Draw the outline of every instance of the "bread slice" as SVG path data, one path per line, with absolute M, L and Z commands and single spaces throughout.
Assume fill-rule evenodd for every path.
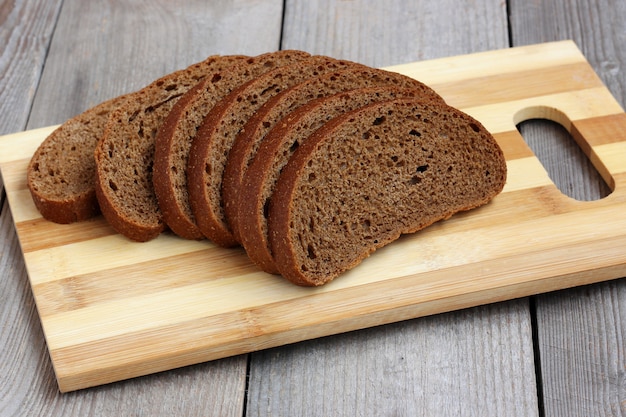
M 264 74 L 238 88 L 214 106 L 205 119 L 192 144 L 188 164 L 188 188 L 190 204 L 199 228 L 205 236 L 220 246 L 227 247 L 235 246 L 237 242 L 234 238 L 226 219 L 222 202 L 222 177 L 231 147 L 237 135 L 246 122 L 265 102 L 286 89 L 307 79 L 324 73 L 361 65 L 353 62 L 339 60 L 323 56 L 314 56 L 295 64 L 281 67 Z
M 230 151 L 223 177 L 222 195 L 226 217 L 235 239 L 240 243 L 242 239 L 239 232 L 237 212 L 240 204 L 238 199 L 243 198 L 240 190 L 243 177 L 261 142 L 274 125 L 286 115 L 300 106 L 314 99 L 357 88 L 380 85 L 392 85 L 409 88 L 413 88 L 425 97 L 431 97 L 444 101 L 434 90 L 414 79 L 401 74 L 363 66 L 326 74 L 309 79 L 282 92 L 266 102 L 247 122 L 236 138 Z
M 506 179 L 506 164 L 501 150 L 495 140 L 479 122 L 460 111 L 439 103 L 427 103 L 411 98 L 377 103 L 347 113 L 332 120 L 318 130 L 296 150 L 280 177 L 270 203 L 269 232 L 271 247 L 279 271 L 285 278 L 299 285 L 314 286 L 324 284 L 358 264 L 375 250 L 395 240 L 402 234 L 415 232 L 437 221 L 448 218 L 457 212 L 474 208 L 487 203 L 502 190 Z
M 127 96 L 120 96 L 101 103 L 66 121 L 51 133 L 36 150 L 27 169 L 27 184 L 35 205 L 44 218 L 57 223 L 66 224 L 86 220 L 100 213 L 95 191 L 95 170 L 94 149 L 103 132 L 110 113 L 125 100 Z
M 415 89 L 404 89 L 393 86 L 380 86 L 356 89 L 313 100 L 285 116 L 265 137 L 244 176 L 240 191 L 246 197 L 239 200 L 238 214 L 241 242 L 253 262 L 267 273 L 278 273 L 271 250 L 268 235 L 268 225 L 267 221 L 269 202 L 281 172 L 294 152 L 314 132 L 332 119 L 349 111 L 377 102 L 390 100 L 400 97 L 423 97 L 423 91 Z M 433 96 L 432 100 L 440 100 Z
M 153 188 L 152 180 L 155 140 L 159 128 L 173 106 L 180 97 L 204 78 L 245 60 L 247 56 L 213 56 L 201 62 L 163 77 L 131 95 L 124 103 L 111 113 L 103 135 L 94 152 L 96 163 L 96 194 L 102 213 L 112 227 L 118 232 L 133 240 L 146 241 L 154 238 L 164 230 L 165 226 Z
M 204 237 L 197 226 L 190 207 L 187 186 L 186 170 L 191 144 L 203 120 L 214 105 L 238 86 L 253 79 L 262 74 L 280 66 L 291 64 L 309 57 L 308 53 L 302 51 L 284 50 L 285 51 L 272 52 L 249 58 L 221 72 L 215 72 L 211 77 L 207 77 L 190 90 L 175 104 L 159 130 L 156 138 L 154 164 L 153 183 L 156 196 L 165 222 L 174 233 L 186 239 L 200 239 Z

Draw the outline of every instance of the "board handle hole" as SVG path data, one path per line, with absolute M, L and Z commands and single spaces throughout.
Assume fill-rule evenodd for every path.
M 517 129 L 533 152 L 547 171 L 549 176 L 561 193 L 579 201 L 592 201 L 601 199 L 609 195 L 612 191 L 598 171 L 570 133 L 571 123 L 565 114 L 553 108 L 541 107 L 527 110 L 515 116 L 515 121 Z

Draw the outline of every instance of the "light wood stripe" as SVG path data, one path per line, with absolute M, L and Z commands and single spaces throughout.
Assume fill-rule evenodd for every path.
M 181 239 L 172 235 L 164 234 L 157 239 L 144 243 L 133 242 L 118 234 L 105 237 L 67 245 L 54 247 L 24 254 L 31 278 L 31 283 L 35 286 L 42 283 L 72 276 L 76 274 L 85 274 L 111 268 L 115 268 L 137 264 L 177 255 L 206 249 L 206 243 Z
M 451 105 L 461 108 L 519 100 L 544 95 L 551 95 L 566 92 L 572 92 L 592 88 L 603 87 L 601 80 L 594 74 L 590 76 L 588 63 L 584 62 L 571 64 L 489 76 L 485 76 L 433 85 L 431 86 Z M 480 91 L 479 96 L 474 92 Z M 564 78 L 564 73 L 569 75 Z
M 7 135 L 1 137 L 0 144 L 0 164 L 4 164 L 22 159 L 29 161 L 33 154 L 44 138 L 48 136 L 58 125 L 51 126 Z
M 548 119 L 559 123 L 571 132 L 571 122 L 621 114 L 622 110 L 619 104 L 605 88 L 593 88 L 577 91 L 545 95 L 524 99 L 467 108 L 462 109 L 467 113 L 479 120 L 493 134 L 516 130 L 515 126 L 523 121 L 533 119 Z
M 587 62 L 573 41 L 567 40 L 565 41 L 511 48 L 505 50 L 487 51 L 453 58 L 444 58 L 387 67 L 385 69 L 396 71 L 420 80 L 430 85 L 436 85 L 448 83 L 452 80 L 465 80 L 474 78 L 529 71 L 552 67 L 556 65 L 566 65 Z

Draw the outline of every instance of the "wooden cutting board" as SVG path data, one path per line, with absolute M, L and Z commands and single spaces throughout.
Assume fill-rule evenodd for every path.
M 359 266 L 322 288 L 299 288 L 278 277 L 264 274 L 251 264 L 241 249 L 222 249 L 208 242 L 187 241 L 166 233 L 149 243 L 134 243 L 113 232 L 102 218 L 73 225 L 59 225 L 43 220 L 33 205 L 26 184 L 26 166 L 33 152 L 54 126 L 0 137 L 0 167 L 47 343 L 61 391 L 69 391 L 289 343 L 412 318 L 626 276 L 626 115 L 572 41 L 564 41 L 401 65 L 391 68 L 426 82 L 442 94 L 447 101 L 479 119 L 493 133 L 507 156 L 509 175 L 505 191 L 486 206 L 439 223 L 381 249 Z M 561 194 L 516 129 L 516 124 L 529 118 L 546 118 L 559 122 L 569 130 L 613 191 L 608 197 L 592 202 L 579 202 Z

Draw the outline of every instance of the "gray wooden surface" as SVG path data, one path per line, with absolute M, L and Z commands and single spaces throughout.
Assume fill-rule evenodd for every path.
M 0 416 L 78 416 L 342 416 L 617 416 L 626 414 L 626 279 L 388 325 L 263 351 L 66 394 L 58 393 L 4 191 L 0 195 Z M 162 74 L 217 53 L 255 54 L 278 49 L 295 48 L 381 66 L 554 40 L 574 39 L 620 103 L 626 104 L 626 3 L 622 0 L 536 0 L 443 0 L 439 1 L 363 0 L 263 0 L 86 2 L 78 0 L 0 0 L 0 135 L 57 123 L 105 99 L 138 88 Z M 563 190 L 580 199 L 596 199 L 608 192 L 566 133 L 550 124 L 531 122 L 520 129 Z

